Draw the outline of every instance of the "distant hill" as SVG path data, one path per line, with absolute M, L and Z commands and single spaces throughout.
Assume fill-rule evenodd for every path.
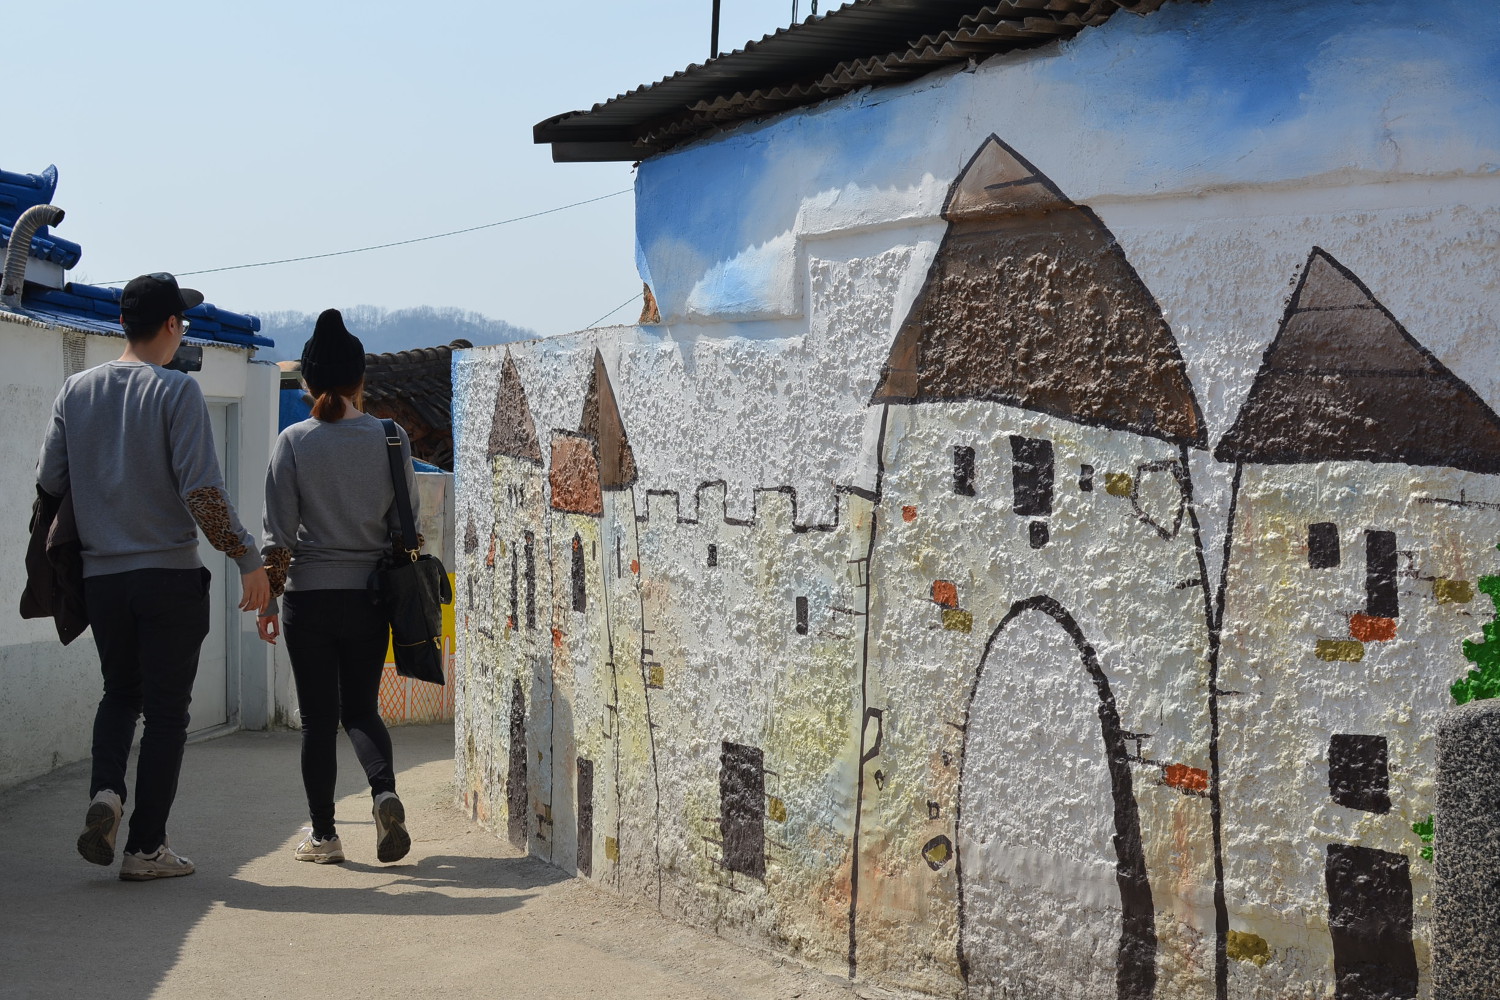
M 447 344 L 456 339 L 462 338 L 477 346 L 537 338 L 536 332 L 476 313 L 455 308 L 424 306 L 393 310 L 366 305 L 341 308 L 346 326 L 360 339 L 369 353 L 382 353 Z M 300 357 L 302 346 L 311 335 L 317 315 L 293 311 L 257 312 L 262 322 L 261 334 L 274 340 L 276 347 L 258 351 L 258 357 L 268 360 L 294 360 Z

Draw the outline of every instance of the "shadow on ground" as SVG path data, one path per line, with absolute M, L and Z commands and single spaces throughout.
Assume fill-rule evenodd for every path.
M 504 856 L 511 848 L 488 836 L 470 837 L 475 854 L 452 853 L 451 834 L 467 826 L 451 806 L 452 732 L 448 726 L 393 729 L 399 788 L 406 802 L 414 849 L 404 862 L 384 866 L 374 861 L 374 832 L 362 775 L 347 744 L 341 746 L 338 821 L 350 860 L 344 865 L 320 866 L 295 862 L 290 855 L 306 821 L 298 765 L 299 733 L 239 733 L 189 747 L 169 832 L 173 845 L 198 865 L 194 876 L 149 883 L 119 882 L 117 867 L 95 867 L 79 859 L 73 847 L 87 803 L 87 764 L 73 765 L 7 791 L 0 815 L 0 839 L 26 864 L 9 866 L 0 918 L 0 994 L 31 998 L 107 995 L 116 1000 L 144 1000 L 155 995 L 186 956 L 188 942 L 196 937 L 214 953 L 220 936 L 205 927 L 205 917 L 220 911 L 255 911 L 270 914 L 357 915 L 442 918 L 499 914 L 525 905 L 535 889 L 567 879 L 564 873 L 533 859 Z M 286 922 L 242 920 L 235 922 L 234 947 L 248 950 L 288 948 Z M 221 949 L 209 960 L 232 966 L 242 959 Z M 435 835 L 447 838 L 431 845 L 443 853 L 425 853 Z

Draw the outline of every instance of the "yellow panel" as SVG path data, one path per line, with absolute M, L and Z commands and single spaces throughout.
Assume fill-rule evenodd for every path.
M 972 631 L 973 617 L 971 613 L 963 610 L 945 608 L 942 612 L 943 627 L 948 630 L 968 633 Z
M 1364 644 L 1354 640 L 1339 640 L 1319 639 L 1316 644 L 1316 655 L 1319 659 L 1327 661 L 1358 662 L 1363 659 L 1364 651 Z
M 1433 581 L 1434 596 L 1440 604 L 1459 603 L 1468 603 L 1472 601 L 1474 593 L 1473 585 L 1467 580 L 1439 579 Z

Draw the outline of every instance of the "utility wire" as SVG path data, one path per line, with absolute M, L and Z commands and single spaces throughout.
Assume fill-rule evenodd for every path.
M 637 292 L 625 301 L 591 323 L 583 329 L 591 329 L 600 325 L 604 320 L 609 318 L 636 300 L 642 297 L 643 292 Z
M 628 193 L 633 189 L 624 189 L 604 195 L 520 216 L 480 225 L 432 235 L 376 245 L 304 256 L 175 273 L 179 277 L 191 276 L 328 258 L 420 243 L 488 229 L 535 218 L 608 199 Z M 98 283 L 102 285 L 114 285 L 123 284 L 131 279 L 118 279 Z

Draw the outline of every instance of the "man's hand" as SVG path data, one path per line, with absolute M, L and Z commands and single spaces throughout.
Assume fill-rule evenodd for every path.
M 254 611 L 258 613 L 264 610 L 270 598 L 270 585 L 268 576 L 264 568 L 258 568 L 249 573 L 242 574 L 242 598 L 238 606 L 241 611 Z
M 279 615 L 260 615 L 257 620 L 259 635 L 262 640 L 272 645 L 276 645 L 280 634 Z

